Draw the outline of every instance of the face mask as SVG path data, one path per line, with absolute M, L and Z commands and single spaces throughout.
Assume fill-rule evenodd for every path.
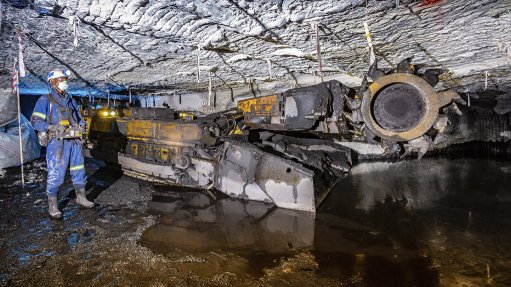
M 67 81 L 62 82 L 58 83 L 58 86 L 57 86 L 60 90 L 64 91 L 68 89 L 68 85 Z

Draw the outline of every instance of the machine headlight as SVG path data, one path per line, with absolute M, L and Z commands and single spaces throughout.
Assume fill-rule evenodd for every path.
M 109 112 L 107 111 L 103 111 L 102 113 L 103 117 L 104 115 L 105 117 L 109 115 Z
M 116 114 L 116 111 L 110 111 L 110 115 L 113 116 L 117 115 Z

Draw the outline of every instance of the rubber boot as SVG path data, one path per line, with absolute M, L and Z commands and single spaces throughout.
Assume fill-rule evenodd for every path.
M 49 209 L 48 207 L 48 212 L 51 218 L 56 219 L 60 219 L 62 218 L 62 214 L 59 210 L 58 207 L 57 196 L 54 196 L 48 195 L 48 203 Z
M 88 200 L 87 201 L 85 190 L 85 188 L 75 188 L 76 196 L 76 203 L 86 208 L 92 208 L 96 205 L 94 203 Z

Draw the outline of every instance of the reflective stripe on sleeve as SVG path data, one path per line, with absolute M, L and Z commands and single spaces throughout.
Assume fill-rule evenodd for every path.
M 32 116 L 35 116 L 40 118 L 44 120 L 46 119 L 46 115 L 42 113 L 38 112 L 33 112 Z

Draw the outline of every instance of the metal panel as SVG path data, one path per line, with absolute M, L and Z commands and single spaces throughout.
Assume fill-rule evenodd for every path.
M 126 133 L 129 139 L 152 140 L 158 140 L 171 141 L 185 143 L 199 143 L 202 137 L 202 127 L 198 124 L 174 122 L 166 122 L 134 119 L 127 122 Z
M 279 115 L 279 104 L 278 95 L 271 95 L 269 96 L 265 96 L 261 97 L 242 100 L 238 102 L 238 110 L 242 111 L 245 116 L 250 115 Z
M 280 120 L 282 112 L 281 113 L 279 97 L 278 95 L 272 95 L 270 96 L 266 96 L 255 98 L 248 99 L 244 100 L 238 102 L 238 110 L 243 112 L 244 119 L 244 123 L 249 126 L 269 125 L 273 124 L 273 126 L 281 126 Z
M 268 201 L 273 203 L 278 207 L 315 212 L 315 208 L 313 178 L 313 172 L 299 164 L 262 151 L 252 145 L 246 143 L 230 141 L 225 143 L 223 156 L 220 161 L 216 184 L 217 189 L 233 197 L 241 198 L 260 201 Z
M 134 107 L 130 109 L 132 117 L 140 119 L 159 120 L 171 120 L 175 119 L 174 111 L 173 109 L 163 108 L 146 108 Z
M 133 171 L 146 175 L 152 176 L 156 176 L 162 179 L 165 179 L 173 181 L 177 181 L 179 175 L 174 168 L 170 166 L 156 165 L 142 162 L 136 159 L 128 157 L 122 156 L 118 156 L 118 161 L 124 170 Z

